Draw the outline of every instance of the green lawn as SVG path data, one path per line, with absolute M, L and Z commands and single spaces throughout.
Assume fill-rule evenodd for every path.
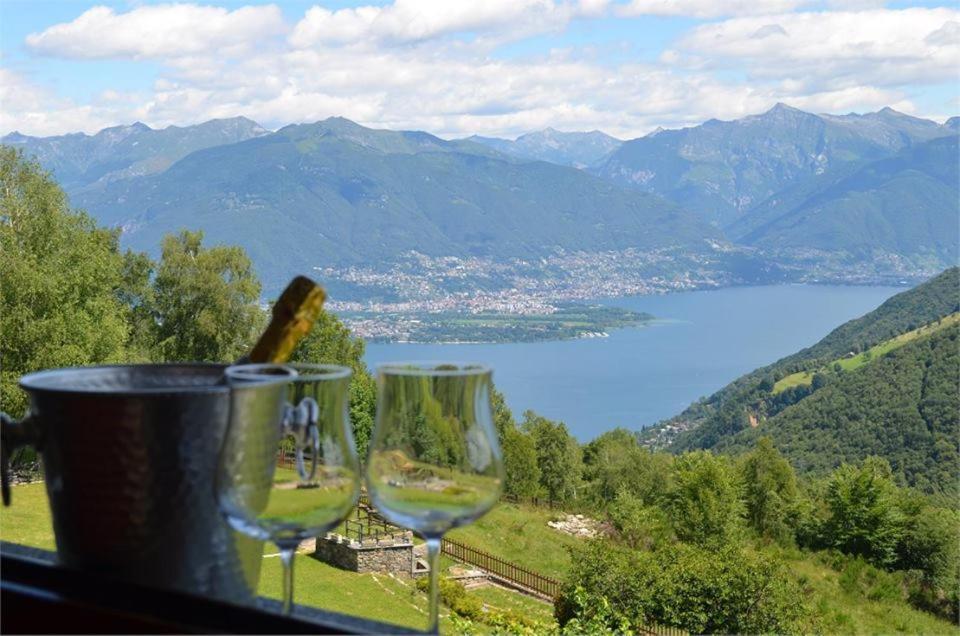
M 930 334 L 954 324 L 960 321 L 960 311 L 949 315 L 937 322 L 926 325 L 875 345 L 866 351 L 851 357 L 838 359 L 830 363 L 826 368 L 831 368 L 838 363 L 844 371 L 853 371 L 881 357 L 891 351 L 901 347 L 913 340 Z M 775 383 L 772 393 L 777 394 L 787 389 L 799 386 L 809 386 L 812 382 L 815 371 L 799 372 L 786 376 Z
M 294 566 L 295 583 L 294 587 L 295 601 L 299 604 L 425 630 L 427 623 L 427 596 L 415 589 L 412 579 L 404 579 L 383 574 L 358 574 L 341 570 L 319 561 L 306 554 L 297 554 Z M 265 556 L 258 591 L 263 596 L 280 599 L 282 592 L 282 566 L 277 556 Z M 441 627 L 450 628 L 449 622 L 445 617 L 445 609 L 441 608 Z M 266 553 L 271 555 L 272 547 L 267 546 Z
M 295 601 L 299 604 L 422 629 L 426 628 L 427 596 L 416 590 L 412 579 L 379 574 L 358 574 L 337 569 L 303 554 L 298 554 L 295 561 Z M 0 539 L 34 547 L 56 550 L 44 483 L 36 483 L 12 487 L 12 507 L 0 509 Z M 503 609 L 515 608 L 539 620 L 552 621 L 552 606 L 517 593 L 492 586 L 470 591 L 492 607 Z M 263 596 L 280 599 L 282 589 L 282 567 L 274 546 L 267 544 L 258 591 Z M 446 609 L 441 607 L 441 629 L 446 632 L 452 632 L 452 625 L 446 615 Z M 539 519 L 542 515 L 534 511 L 531 517 Z M 451 565 L 452 561 L 444 558 L 444 567 Z M 478 630 L 483 633 L 484 627 L 478 625 Z
M 478 597 L 490 608 L 501 610 L 512 610 L 518 612 L 531 619 L 546 624 L 553 624 L 555 620 L 553 614 L 553 607 L 552 603 L 521 594 L 493 585 L 473 589 L 468 592 Z
M 0 539 L 24 545 L 51 550 L 56 549 L 51 517 L 48 505 L 45 486 L 42 482 L 11 487 L 11 507 L 0 507 Z
M 475 523 L 453 531 L 447 536 L 550 577 L 562 578 L 569 569 L 571 559 L 566 547 L 579 544 L 581 540 L 549 527 L 547 523 L 555 513 L 549 510 L 507 503 L 500 503 Z

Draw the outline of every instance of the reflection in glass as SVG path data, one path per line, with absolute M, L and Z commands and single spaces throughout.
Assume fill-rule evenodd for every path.
M 259 539 L 272 541 L 278 546 L 284 569 L 284 614 L 292 612 L 293 558 L 300 541 L 323 535 L 345 518 L 358 499 L 360 482 L 359 467 L 349 420 L 349 368 L 329 365 L 289 364 L 297 373 L 288 389 L 288 402 L 283 412 L 272 417 L 254 404 L 247 403 L 252 395 L 242 389 L 285 367 L 277 365 L 240 365 L 228 368 L 227 375 L 232 391 L 232 408 L 229 426 L 220 458 L 216 484 L 218 504 L 229 524 L 238 531 Z
M 499 500 L 503 479 L 503 465 L 492 420 L 491 391 L 491 370 L 479 365 L 429 364 L 386 364 L 378 368 L 378 397 L 376 421 L 367 468 L 367 484 L 373 504 L 381 514 L 393 523 L 413 530 L 427 541 L 430 572 L 430 630 L 436 633 L 438 625 L 437 589 L 438 561 L 442 535 L 452 528 L 471 523 L 490 509 Z

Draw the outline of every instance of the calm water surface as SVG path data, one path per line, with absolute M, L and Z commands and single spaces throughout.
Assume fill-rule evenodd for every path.
M 845 321 L 863 315 L 904 288 L 791 285 L 727 289 L 613 299 L 604 303 L 650 313 L 666 321 L 642 328 L 613 331 L 609 337 L 550 342 L 477 345 L 455 344 L 367 344 L 366 362 L 372 366 L 386 361 L 445 360 L 483 362 L 493 367 L 495 382 L 519 420 L 521 412 L 530 408 L 547 417 L 564 421 L 576 437 L 584 442 L 616 426 L 637 429 L 676 414 L 701 396 L 707 396 L 741 375 L 814 343 Z

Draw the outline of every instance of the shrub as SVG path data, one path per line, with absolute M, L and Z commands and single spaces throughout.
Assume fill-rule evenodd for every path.
M 555 614 L 562 627 L 576 620 L 579 626 L 599 623 L 614 631 L 640 630 L 650 624 L 678 627 L 693 633 L 781 633 L 798 631 L 805 612 L 802 591 L 778 563 L 767 555 L 752 555 L 732 546 L 711 549 L 679 544 L 651 553 L 636 552 L 598 541 L 592 543 L 575 555 L 573 568 L 561 596 L 555 604 Z

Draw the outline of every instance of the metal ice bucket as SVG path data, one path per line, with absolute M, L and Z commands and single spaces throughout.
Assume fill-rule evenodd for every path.
M 231 390 L 258 392 L 255 411 L 234 416 L 281 420 L 288 377 L 275 376 L 268 381 L 230 388 L 223 382 L 225 365 L 176 364 L 89 367 L 45 371 L 24 376 L 19 384 L 30 396 L 30 413 L 18 423 L 3 415 L 2 446 L 5 460 L 16 446 L 33 445 L 41 454 L 60 562 L 67 567 L 104 572 L 124 579 L 242 603 L 251 600 L 259 578 L 263 544 L 230 530 L 219 513 L 213 486 L 218 457 L 230 414 Z

